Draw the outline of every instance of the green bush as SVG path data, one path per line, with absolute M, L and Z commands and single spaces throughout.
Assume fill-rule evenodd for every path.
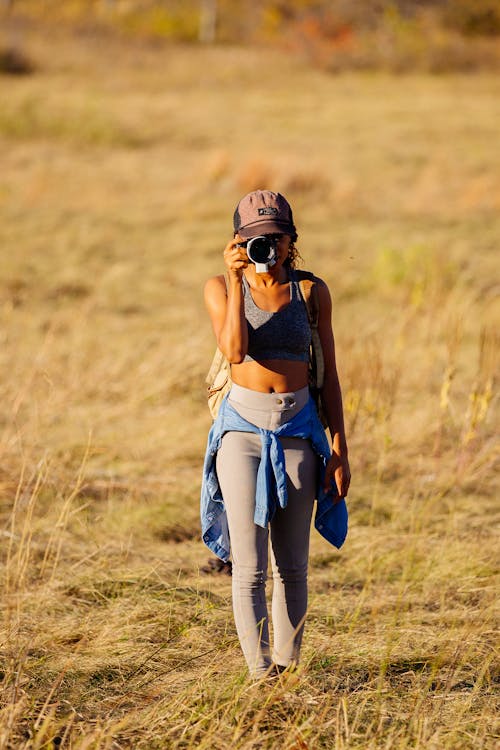
M 125 30 L 142 35 L 159 38 L 171 38 L 183 41 L 192 41 L 197 39 L 199 22 L 198 14 L 185 9 L 171 10 L 157 6 L 148 9 L 132 11 L 120 17 L 118 22 Z

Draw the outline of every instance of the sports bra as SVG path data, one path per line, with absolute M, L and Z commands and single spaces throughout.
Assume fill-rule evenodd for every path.
M 250 287 L 243 274 L 243 283 L 244 308 L 248 331 L 248 349 L 244 361 L 279 359 L 308 362 L 311 342 L 311 333 L 306 306 L 300 291 L 299 283 L 292 271 L 290 278 L 290 302 L 278 312 L 271 312 L 263 310 L 256 305 L 252 297 Z

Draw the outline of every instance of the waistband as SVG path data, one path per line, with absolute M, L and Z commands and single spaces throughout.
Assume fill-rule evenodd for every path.
M 294 392 L 277 393 L 277 392 L 268 393 L 260 392 L 240 386 L 233 382 L 229 396 L 229 400 L 235 404 L 266 411 L 284 411 L 295 407 L 297 411 L 305 406 L 309 399 L 309 387 L 305 386 L 299 390 Z
M 307 403 L 310 397 L 308 385 L 295 392 L 277 393 L 264 393 L 243 387 L 233 383 L 228 398 L 229 402 L 241 416 L 257 426 L 267 429 L 274 429 L 293 418 Z

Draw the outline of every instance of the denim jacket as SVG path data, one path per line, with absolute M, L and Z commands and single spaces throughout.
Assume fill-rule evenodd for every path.
M 312 446 L 319 458 L 319 469 L 317 479 L 317 505 L 314 523 L 318 533 L 339 549 L 346 538 L 348 521 L 347 507 L 343 498 L 334 504 L 333 500 L 339 495 L 334 487 L 326 494 L 323 488 L 325 469 L 331 454 L 326 434 L 318 418 L 313 398 L 292 418 L 275 430 L 262 429 L 247 421 L 231 406 L 226 397 L 222 403 L 217 418 L 210 429 L 204 463 L 200 505 L 203 542 L 222 560 L 227 561 L 230 554 L 230 540 L 226 513 L 216 471 L 216 457 L 224 434 L 229 431 L 240 431 L 260 434 L 262 446 L 260 463 L 257 475 L 254 522 L 265 529 L 272 519 L 278 505 L 284 509 L 287 504 L 286 472 L 284 452 L 279 437 L 297 437 L 310 440 Z

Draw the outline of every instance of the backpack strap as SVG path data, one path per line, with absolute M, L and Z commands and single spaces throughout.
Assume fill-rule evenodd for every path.
M 310 272 L 301 270 L 295 270 L 294 272 L 298 282 L 301 294 L 305 303 L 311 332 L 313 377 L 315 381 L 315 388 L 321 389 L 324 382 L 324 360 L 321 342 L 318 329 L 320 308 L 319 294 L 315 275 Z
M 225 365 L 226 359 L 224 355 L 221 350 L 217 347 L 209 370 L 206 377 L 205 381 L 209 387 L 212 387 L 217 375 Z
M 295 270 L 295 274 L 298 281 L 300 290 L 303 298 L 306 304 L 309 320 L 311 327 L 317 328 L 319 320 L 319 298 L 316 281 L 314 276 L 311 272 L 299 270 Z

